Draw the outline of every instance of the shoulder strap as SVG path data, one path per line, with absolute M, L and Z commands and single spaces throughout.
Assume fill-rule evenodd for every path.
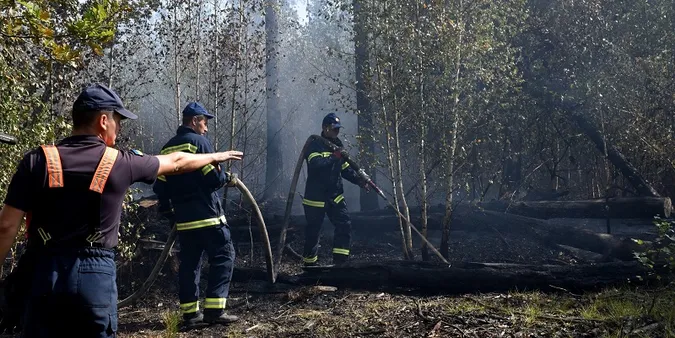
M 104 188 L 112 168 L 117 158 L 119 151 L 116 149 L 110 147 L 106 147 L 106 150 L 98 166 L 90 185 L 90 190 L 94 191 L 98 193 L 102 194 Z
M 63 174 L 61 162 L 60 157 L 58 150 L 55 145 L 42 145 L 41 147 L 45 154 L 46 155 L 47 171 L 49 179 L 49 188 L 56 188 L 63 187 Z

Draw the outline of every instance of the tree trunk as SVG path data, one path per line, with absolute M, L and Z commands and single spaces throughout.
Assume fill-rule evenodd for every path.
M 177 125 L 181 125 L 181 100 L 180 77 L 178 65 L 178 33 L 179 31 L 178 26 L 177 9 L 177 5 L 173 6 L 174 17 L 173 15 L 174 25 L 174 31 L 173 40 L 174 46 L 173 50 L 174 72 L 175 100 L 175 109 L 177 121 Z
M 669 198 L 653 197 L 636 197 L 634 198 L 618 198 L 570 201 L 528 201 L 514 202 L 496 201 L 477 203 L 478 207 L 488 210 L 513 214 L 542 219 L 559 218 L 607 218 L 606 206 L 609 206 L 609 217 L 614 219 L 619 218 L 638 218 L 651 219 L 655 216 L 669 218 L 672 212 L 672 203 Z
M 631 184 L 638 193 L 643 196 L 659 197 L 659 194 L 651 185 L 625 157 L 614 145 L 609 142 L 605 142 L 601 133 L 583 114 L 579 113 L 570 112 L 572 118 L 596 146 L 600 152 L 604 152 L 606 143 L 607 157 L 609 160 L 622 174 Z
M 449 253 L 449 239 L 450 225 L 452 220 L 454 175 L 455 156 L 458 139 L 457 137 L 459 125 L 459 113 L 458 109 L 459 95 L 459 82 L 461 62 L 461 50 L 463 34 L 462 28 L 460 28 L 457 47 L 456 68 L 454 83 L 454 97 L 452 111 L 452 123 L 449 149 L 446 149 L 447 172 L 445 210 L 445 214 L 443 222 L 443 230 L 441 242 L 440 251 L 447 260 Z M 463 6 L 463 1 L 460 1 L 460 10 Z M 458 25 L 461 27 L 461 20 Z
M 387 158 L 389 170 L 392 181 L 392 190 L 394 201 L 393 203 L 397 211 L 400 211 L 399 200 L 399 196 L 397 192 L 397 177 L 394 162 L 394 150 L 392 149 L 391 140 L 392 136 L 389 130 L 387 114 L 387 108 L 382 105 L 383 119 L 385 122 L 385 130 Z M 401 233 L 402 248 L 403 260 L 412 259 L 409 250 L 408 250 L 406 230 L 407 224 L 401 217 L 397 217 L 400 231 Z
M 629 280 L 633 283 L 642 284 L 635 276 L 646 275 L 647 271 L 642 265 L 636 262 L 605 263 L 601 264 L 570 266 L 505 264 L 491 263 L 457 263 L 450 267 L 427 262 L 410 262 L 392 261 L 371 263 L 353 263 L 338 267 L 317 267 L 305 268 L 305 273 L 298 276 L 279 275 L 276 282 L 300 285 L 329 285 L 338 287 L 380 291 L 404 288 L 411 288 L 422 292 L 437 293 L 507 292 L 515 289 L 524 290 L 558 291 L 562 289 L 577 293 L 598 290 L 613 286 L 623 285 Z M 235 268 L 233 280 L 245 282 L 255 279 L 264 280 L 268 277 L 263 269 L 247 269 Z
M 114 48 L 116 43 L 117 33 L 117 28 L 118 24 L 116 22 L 112 42 L 110 48 L 110 53 L 108 69 L 108 88 L 112 89 L 113 87 L 113 75 L 114 71 L 115 55 L 114 51 L 115 52 Z
M 401 203 L 402 213 L 406 219 L 410 219 L 409 207 L 408 206 L 403 185 L 403 176 L 401 162 L 401 151 L 399 131 L 400 127 L 400 114 L 398 104 L 397 95 L 394 93 L 394 112 L 393 116 L 394 138 L 394 149 L 393 153 L 394 157 L 394 170 L 395 174 L 394 178 L 395 192 L 398 191 L 399 199 Z M 406 251 L 409 258 L 407 259 L 414 259 L 414 254 L 412 242 L 412 235 L 411 228 L 407 222 L 403 219 L 400 219 L 401 224 L 404 231 Z M 390 85 L 394 88 L 393 77 Z M 391 74 L 394 74 L 393 65 L 391 69 Z
M 375 145 L 372 126 L 373 114 L 371 102 L 367 94 L 366 79 L 365 71 L 368 66 L 367 63 L 368 57 L 367 36 L 363 11 L 362 6 L 362 0 L 353 0 L 355 45 L 355 68 L 356 90 L 356 102 L 358 114 L 359 156 L 359 162 L 364 170 L 368 173 L 373 181 L 377 183 L 376 173 L 373 169 L 371 160 L 374 156 L 375 152 Z M 372 193 L 367 193 L 363 188 L 360 192 L 360 207 L 361 211 L 375 210 L 379 208 L 379 204 L 377 195 Z
M 219 71 L 219 59 L 218 52 L 220 47 L 219 42 L 219 28 L 218 15 L 219 13 L 218 0 L 214 0 L 213 7 L 214 5 L 214 40 L 213 63 L 213 73 L 216 75 L 212 77 L 214 92 L 213 106 L 214 112 L 214 151 L 220 151 L 219 132 L 219 126 L 218 111 L 220 98 L 219 95 L 219 86 L 220 82 Z M 227 189 L 226 188 L 224 193 L 226 194 Z M 226 207 L 225 203 L 222 207 Z M 226 201 L 226 198 L 222 199 Z M 229 166 L 230 161 L 228 161 Z
M 423 90 L 423 86 L 420 81 L 421 86 L 420 91 L 421 99 L 422 99 L 420 131 L 420 164 L 421 186 L 421 202 L 420 206 L 421 210 L 421 228 L 422 235 L 426 238 L 428 238 L 427 234 L 428 222 L 428 199 L 426 165 L 426 147 L 425 143 L 426 135 L 426 120 L 424 100 Z M 426 243 L 422 242 L 421 252 L 423 261 L 428 261 L 430 257 Z
M 265 10 L 266 48 L 266 72 L 267 114 L 267 135 L 265 191 L 263 199 L 269 199 L 280 194 L 282 189 L 283 169 L 283 162 L 281 137 L 277 134 L 281 132 L 281 113 L 279 109 L 278 84 L 278 37 L 279 31 L 276 11 L 280 8 L 278 0 L 268 0 Z
M 240 1 L 238 29 L 238 35 L 237 53 L 235 57 L 233 80 L 232 94 L 230 102 L 231 107 L 230 116 L 229 143 L 228 142 L 229 150 L 234 150 L 235 146 L 236 106 L 236 98 L 239 91 L 238 83 L 240 66 L 243 57 L 241 51 L 244 38 L 243 21 L 243 2 Z M 227 209 L 228 202 L 227 204 L 228 189 L 224 189 L 223 198 L 225 209 Z M 232 166 L 232 161 L 228 161 L 226 165 L 226 170 L 230 173 Z M 242 159 L 241 167 L 243 172 L 240 171 L 241 179 L 243 179 L 243 173 L 244 164 Z M 245 122 L 245 115 L 243 119 Z
M 421 218 L 421 233 L 423 237 L 428 239 L 428 222 L 427 218 L 428 214 L 428 192 L 426 151 L 427 121 L 428 116 L 426 112 L 427 107 L 425 97 L 425 71 L 423 62 L 424 58 L 420 56 L 417 64 L 419 95 L 420 105 L 419 122 L 419 136 L 420 142 L 419 165 L 419 169 L 421 184 L 421 196 L 420 200 Z M 416 2 L 416 15 L 417 47 L 420 54 L 423 49 L 422 41 L 424 39 L 420 25 L 421 8 L 422 2 Z M 421 253 L 423 261 L 430 260 L 429 249 L 424 241 L 421 242 Z
M 195 89 L 195 101 L 200 101 L 201 97 L 200 96 L 200 73 L 201 69 L 200 65 L 201 57 L 201 40 L 202 8 L 202 1 L 200 0 L 198 5 L 197 22 L 197 42 L 195 45 L 195 60 L 196 66 Z

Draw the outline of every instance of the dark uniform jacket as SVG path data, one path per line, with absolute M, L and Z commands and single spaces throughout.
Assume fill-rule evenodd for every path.
M 176 175 L 159 176 L 152 190 L 157 194 L 160 205 L 160 212 L 165 213 L 173 211 L 178 231 L 196 229 L 226 223 L 218 191 L 227 181 L 227 174 L 221 170 L 220 165 L 209 164 L 201 169 L 193 172 Z M 182 126 L 177 129 L 177 135 L 170 139 L 161 150 L 161 154 L 167 154 L 179 151 L 194 153 L 213 153 L 214 149 L 207 138 L 198 134 L 190 128 Z
M 317 139 L 310 144 L 305 155 L 308 166 L 308 176 L 305 189 L 305 195 L 303 199 L 303 204 L 316 207 L 324 207 L 326 202 L 331 201 L 335 203 L 340 203 L 344 199 L 342 177 L 357 185 L 361 185 L 361 180 L 356 171 L 349 167 L 349 164 L 342 159 L 333 156 L 331 149 L 326 146 L 322 141 Z M 337 138 L 329 140 L 339 147 L 343 146 L 342 141 Z

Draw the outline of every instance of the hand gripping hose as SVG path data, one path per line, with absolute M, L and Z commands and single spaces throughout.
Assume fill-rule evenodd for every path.
M 247 199 L 249 203 L 253 206 L 264 247 L 267 270 L 269 281 L 274 283 L 274 273 L 271 247 L 267 230 L 262 214 L 254 198 L 246 186 L 232 173 L 231 180 L 227 185 L 229 187 L 236 187 Z M 154 282 L 165 263 L 176 239 L 177 233 L 175 223 L 170 232 L 161 254 L 147 279 L 144 282 L 139 289 L 126 298 L 118 302 L 118 309 L 132 304 L 136 302 L 147 292 Z
M 308 147 L 313 141 L 318 139 L 334 152 L 339 150 L 340 148 L 329 140 L 319 135 L 311 135 L 305 143 L 300 153 L 295 169 L 288 196 L 279 242 L 277 249 L 277 269 L 273 269 L 278 272 L 278 267 L 280 266 L 285 245 L 287 230 L 290 220 L 292 206 L 300 173 L 305 157 L 306 152 Z M 447 260 L 442 255 L 418 230 L 390 201 L 379 187 L 377 187 L 363 169 L 358 166 L 355 162 L 350 159 L 347 153 L 343 153 L 343 157 L 348 164 L 353 168 L 366 183 L 376 191 L 378 195 L 382 197 L 389 205 L 420 237 L 427 245 L 444 263 L 449 264 Z M 273 279 L 276 280 L 276 272 Z

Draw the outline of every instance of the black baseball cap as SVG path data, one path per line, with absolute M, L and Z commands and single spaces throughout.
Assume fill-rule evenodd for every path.
M 330 113 L 324 117 L 322 124 L 324 126 L 330 125 L 333 128 L 341 128 L 342 126 L 340 122 L 340 119 L 334 113 Z
M 88 86 L 80 93 L 73 105 L 73 112 L 78 111 L 92 111 L 111 110 L 121 115 L 122 117 L 134 120 L 138 118 L 138 116 L 132 113 L 125 108 L 120 97 L 112 90 L 101 84 L 96 83 Z

